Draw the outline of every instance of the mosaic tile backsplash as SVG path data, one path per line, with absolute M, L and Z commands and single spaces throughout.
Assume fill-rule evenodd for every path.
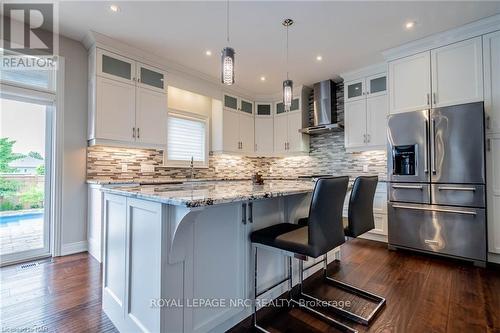
M 378 175 L 380 179 L 386 179 L 386 151 L 374 151 L 355 153 L 346 153 L 344 146 L 344 132 L 337 132 L 311 136 L 310 143 L 310 152 L 308 156 L 298 156 L 281 158 L 245 157 L 226 155 L 210 155 L 209 160 L 209 167 L 205 169 L 196 169 L 195 178 L 219 178 L 236 179 L 249 178 L 258 170 L 264 177 L 273 178 L 295 178 L 302 175 L 323 174 L 345 175 L 354 176 L 365 174 Z M 92 180 L 122 180 L 126 181 L 162 178 L 184 178 L 190 175 L 190 170 L 183 168 L 171 168 L 162 166 L 163 160 L 163 151 L 151 149 L 140 149 L 94 146 L 87 149 L 87 179 Z M 339 120 L 343 121 L 343 85 L 339 84 L 337 91 L 337 108 Z M 141 164 L 154 165 L 154 172 L 141 172 Z M 368 165 L 368 172 L 363 172 L 363 165 Z M 125 164 L 127 170 L 122 169 Z

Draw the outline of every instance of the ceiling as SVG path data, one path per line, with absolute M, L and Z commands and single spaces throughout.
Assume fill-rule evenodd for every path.
M 500 12 L 500 1 L 492 2 L 427 2 L 362 2 L 358 1 L 344 2 L 255 1 L 251 2 L 230 1 L 230 45 L 236 50 L 235 79 L 239 87 L 255 95 L 268 95 L 280 91 L 282 82 L 286 74 L 285 55 L 285 30 L 281 23 L 284 18 L 291 18 L 296 22 L 289 30 L 289 73 L 295 84 L 308 84 L 334 77 L 340 73 L 382 61 L 381 51 L 417 39 L 471 22 Z M 220 74 L 220 51 L 226 44 L 226 2 L 215 1 L 193 2 L 155 2 L 133 1 L 101 2 L 78 1 L 74 2 L 60 2 L 59 13 L 60 33 L 74 39 L 81 40 L 90 29 L 217 78 Z M 416 21 L 416 26 L 411 30 L 405 30 L 405 23 L 410 20 Z M 117 4 L 120 10 L 115 13 L 109 9 L 110 4 Z M 212 50 L 212 56 L 205 55 L 206 50 Z M 323 61 L 315 60 L 318 55 L 322 55 Z M 267 80 L 261 81 L 261 76 L 265 76 Z

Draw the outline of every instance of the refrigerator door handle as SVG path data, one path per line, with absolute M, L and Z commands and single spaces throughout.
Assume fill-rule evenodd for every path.
M 423 186 L 422 185 L 418 186 L 420 185 L 392 185 L 392 188 L 397 189 L 416 189 L 423 190 Z
M 438 190 L 442 190 L 457 191 L 470 191 L 475 192 L 476 190 L 476 188 L 472 187 L 454 187 L 438 186 Z
M 391 207 L 396 208 L 404 209 L 419 210 L 424 211 L 439 212 L 452 213 L 470 215 L 476 216 L 477 215 L 476 211 L 472 210 L 457 210 L 453 209 L 437 208 L 427 208 L 415 206 L 398 205 L 394 205 Z
M 428 119 L 425 119 L 425 130 L 424 135 L 425 139 L 424 152 L 424 173 L 428 173 L 428 148 L 429 144 L 428 139 L 428 132 L 429 128 Z
M 432 137 L 431 136 L 432 141 L 431 154 L 431 165 L 432 173 L 435 174 L 436 174 L 436 161 L 435 163 L 436 155 L 436 149 L 435 140 L 436 142 L 435 135 L 435 119 L 432 119 L 431 127 L 431 131 Z

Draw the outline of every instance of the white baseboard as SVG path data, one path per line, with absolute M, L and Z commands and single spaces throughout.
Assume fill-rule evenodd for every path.
M 88 249 L 88 245 L 87 241 L 81 241 L 79 242 L 70 243 L 66 244 L 62 244 L 61 249 L 61 256 L 73 254 L 87 251 Z
M 498 264 L 500 264 L 500 254 L 493 253 L 489 252 L 488 255 L 488 262 L 492 262 Z

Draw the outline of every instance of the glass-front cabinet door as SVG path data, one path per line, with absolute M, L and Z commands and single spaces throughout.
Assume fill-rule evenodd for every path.
M 356 80 L 348 82 L 344 85 L 346 91 L 344 91 L 345 98 L 345 102 L 348 102 L 358 100 L 364 98 L 365 94 L 365 80 L 363 79 L 358 79 L 360 80 Z
M 248 101 L 241 99 L 240 102 L 240 111 L 250 114 L 253 114 L 253 102 Z
M 387 78 L 385 73 L 381 73 L 383 74 L 379 74 L 371 76 L 366 78 L 367 89 L 367 97 L 373 97 L 381 95 L 386 94 L 387 90 Z
M 292 98 L 292 102 L 290 107 L 290 111 L 295 111 L 300 110 L 300 99 L 298 98 L 294 98 L 293 100 Z
M 281 114 L 286 112 L 284 107 L 284 103 L 282 102 L 277 102 L 276 105 L 276 114 Z
M 135 75 L 135 62 L 131 59 L 100 49 L 97 49 L 97 75 L 105 77 L 111 79 L 128 83 L 133 83 Z
M 272 107 L 271 103 L 256 103 L 256 115 L 259 116 L 272 116 Z
M 223 98 L 223 102 L 224 108 L 236 111 L 238 110 L 238 99 L 237 97 L 225 94 L 224 94 Z
M 165 91 L 165 73 L 159 69 L 149 66 L 142 64 L 138 64 L 138 71 L 137 75 L 138 79 L 138 84 L 143 87 L 161 92 Z

